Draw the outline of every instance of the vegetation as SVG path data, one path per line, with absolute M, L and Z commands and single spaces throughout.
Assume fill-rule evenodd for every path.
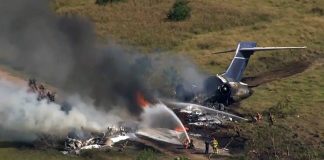
M 136 160 L 157 160 L 157 158 L 156 153 L 152 150 L 148 149 L 144 149 L 146 150 L 141 151 L 139 155 L 137 156 Z
M 324 10 L 323 9 L 318 7 L 315 7 L 311 9 L 311 12 L 315 14 L 317 14 L 321 16 L 323 16 L 324 14 Z
M 33 149 L 28 146 L 21 146 L 20 144 L 18 148 L 16 143 L 0 142 L 0 154 L 1 160 L 13 160 L 11 159 L 18 160 L 94 160 L 133 160 L 137 158 L 139 160 L 162 160 L 173 159 L 173 157 L 169 157 L 160 153 L 157 153 L 151 150 L 145 150 L 141 151 L 130 149 L 125 152 L 121 152 L 116 150 L 109 150 L 105 151 L 97 150 L 87 150 L 81 151 L 80 155 L 63 155 L 60 151 L 47 149 L 45 150 Z
M 176 0 L 172 8 L 169 12 L 167 16 L 168 19 L 172 21 L 181 21 L 186 19 L 190 17 L 191 8 L 188 5 L 189 2 L 186 0 Z
M 121 1 L 125 1 L 123 0 L 96 0 L 95 4 L 100 5 L 105 5 L 109 3 L 120 2 Z
M 278 117 L 282 118 L 286 118 L 288 116 L 293 115 L 297 113 L 297 109 L 296 106 L 295 106 L 290 103 L 290 100 L 287 96 L 285 99 L 281 100 L 275 105 L 273 107 L 269 108 L 269 111 L 268 112 Z
M 246 155 L 249 159 L 315 159 L 318 155 L 319 152 L 312 149 L 307 146 L 300 138 L 297 133 L 292 132 L 290 129 L 285 126 L 281 125 L 277 125 L 271 126 L 267 123 L 258 123 L 257 125 L 245 124 L 241 126 L 246 128 L 243 133 L 248 139 L 245 149 Z
M 191 160 L 189 158 L 185 157 L 178 157 L 174 158 L 174 160 Z

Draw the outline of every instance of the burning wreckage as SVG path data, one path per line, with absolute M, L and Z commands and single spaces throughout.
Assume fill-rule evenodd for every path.
M 182 146 L 187 141 L 189 141 L 189 137 L 184 127 L 179 119 L 172 111 L 162 103 L 152 104 L 143 98 L 145 97 L 138 93 L 136 97 L 138 105 L 142 108 L 143 112 L 139 121 L 125 122 L 120 122 L 114 126 L 108 126 L 105 132 L 100 132 L 84 129 L 86 128 L 73 129 L 64 139 L 63 143 L 52 145 L 57 138 L 54 138 L 50 136 L 43 135 L 38 138 L 39 145 L 48 145 L 45 147 L 54 147 L 63 150 L 62 154 L 79 154 L 81 150 L 94 149 L 101 149 L 103 150 L 113 148 L 117 142 L 120 149 L 122 149 L 124 145 L 120 148 L 120 143 L 127 143 L 127 141 L 131 141 L 141 143 L 145 143 L 142 141 L 154 141 L 160 143 L 164 143 Z M 66 103 L 60 102 L 62 100 L 56 100 L 54 92 L 47 89 L 44 85 L 40 84 L 39 85 L 35 79 L 30 79 L 28 85 L 29 86 L 28 91 L 36 94 L 37 100 L 40 101 L 44 101 L 49 104 L 51 103 L 60 104 L 61 108 L 61 111 L 68 114 L 74 107 Z M 164 118 L 170 119 L 167 124 L 163 124 L 159 121 Z
M 144 143 L 148 140 L 154 143 L 158 143 L 171 144 L 175 146 L 181 146 L 188 149 L 191 141 L 187 132 L 188 128 L 201 128 L 199 127 L 214 129 L 218 126 L 230 121 L 243 121 L 248 120 L 241 117 L 222 111 L 192 103 L 183 103 L 166 100 L 162 100 L 157 104 L 152 104 L 145 99 L 139 92 L 136 96 L 138 104 L 143 110 L 142 122 L 121 122 L 116 126 L 108 126 L 105 132 L 100 133 L 96 132 L 88 131 L 82 128 L 79 130 L 74 130 L 68 134 L 60 148 L 63 154 L 79 154 L 81 150 L 94 149 L 98 149 L 103 150 L 110 149 L 117 146 L 121 150 L 126 147 L 128 141 L 131 141 L 140 143 Z M 37 100 L 42 100 L 46 99 L 48 103 L 60 103 L 55 100 L 55 93 L 48 90 L 42 85 L 37 85 L 36 80 L 32 79 L 29 82 L 29 91 L 32 92 L 37 93 Z M 61 103 L 61 111 L 68 113 L 73 108 L 67 104 Z M 158 121 L 165 119 L 172 119 L 171 125 L 160 125 Z M 200 136 L 205 138 L 207 133 L 201 133 Z M 186 125 L 186 127 L 181 123 L 180 118 Z
M 64 148 L 62 152 L 64 154 L 79 154 L 81 150 L 94 149 L 100 149 L 104 150 L 113 147 L 114 144 L 120 141 L 126 140 L 131 138 L 135 138 L 134 132 L 130 130 L 126 130 L 131 128 L 125 128 L 121 126 L 119 127 L 108 127 L 106 132 L 102 133 L 95 133 L 90 134 L 86 132 L 80 131 L 82 132 L 73 132 L 67 136 L 67 137 L 64 142 Z M 75 133 L 80 133 L 78 134 Z
M 231 121 L 232 122 L 247 121 L 248 119 L 243 118 L 239 116 L 222 111 L 197 104 L 191 103 L 185 103 L 169 101 L 164 102 L 177 113 L 180 118 L 181 119 L 187 124 L 191 126 L 204 127 L 212 128 L 216 128 L 216 126 L 224 124 L 227 122 Z

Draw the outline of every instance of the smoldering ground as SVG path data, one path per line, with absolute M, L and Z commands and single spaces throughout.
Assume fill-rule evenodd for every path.
M 153 53 L 148 55 L 144 55 L 135 51 L 131 51 L 130 47 L 126 47 L 118 45 L 112 42 L 98 47 L 95 36 L 92 24 L 79 17 L 63 17 L 55 15 L 50 8 L 49 0 L 0 0 L 0 58 L 1 62 L 47 82 L 69 94 L 78 94 L 82 98 L 94 99 L 94 106 L 103 108 L 106 112 L 115 109 L 125 110 L 128 114 L 138 116 L 143 110 L 136 105 L 135 94 L 141 91 L 148 99 L 155 95 L 165 95 L 172 92 L 169 88 L 179 82 L 183 81 L 194 82 L 201 82 L 201 77 L 194 67 L 186 58 L 180 57 L 171 57 Z

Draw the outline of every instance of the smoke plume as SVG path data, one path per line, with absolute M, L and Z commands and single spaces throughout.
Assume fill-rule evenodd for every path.
M 64 91 L 68 95 L 75 94 L 80 95 L 79 100 L 75 100 L 72 107 L 76 106 L 68 116 L 58 111 L 58 105 L 39 102 L 32 100 L 31 96 L 8 84 L 1 82 L 0 91 L 1 99 L 0 110 L 1 116 L 1 125 L 10 129 L 18 129 L 28 131 L 40 130 L 46 132 L 50 132 L 57 129 L 62 132 L 67 128 L 81 126 L 91 126 L 95 129 L 106 126 L 97 122 L 107 123 L 108 119 L 103 117 L 107 115 L 97 111 L 103 109 L 105 113 L 118 110 L 120 116 L 122 111 L 126 111 L 128 115 L 138 116 L 143 111 L 137 105 L 135 96 L 137 92 L 142 92 L 148 99 L 154 95 L 164 95 L 173 91 L 169 88 L 180 82 L 201 82 L 201 78 L 193 65 L 185 58 L 164 56 L 163 54 L 156 54 L 144 55 L 134 51 L 130 51 L 130 47 L 121 46 L 111 42 L 105 45 L 98 45 L 95 36 L 93 26 L 82 18 L 57 16 L 50 8 L 49 0 L 0 0 L 0 49 L 0 62 L 15 68 L 27 74 L 32 75 Z M 43 117 L 51 118 L 41 125 L 33 125 L 41 122 Z M 94 103 L 83 102 L 84 99 L 92 99 Z M 2 99 L 6 97 L 11 98 L 8 102 Z M 27 118 L 32 121 L 23 121 Z
M 73 109 L 68 113 L 61 111 L 61 106 L 54 103 L 48 103 L 46 100 L 38 101 L 36 94 L 27 92 L 27 88 L 23 88 L 5 80 L 0 80 L 0 140 L 12 140 L 32 140 L 36 139 L 38 134 L 47 134 L 51 135 L 64 136 L 73 129 L 84 129 L 94 131 L 104 131 L 105 128 L 110 125 L 116 125 L 119 119 L 116 115 L 101 112 L 91 104 L 88 104 L 82 101 L 79 97 L 75 96 L 68 98 L 68 102 L 73 105 Z

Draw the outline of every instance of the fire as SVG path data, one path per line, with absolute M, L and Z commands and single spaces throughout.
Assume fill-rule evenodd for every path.
M 147 108 L 147 106 L 148 108 L 150 103 L 146 100 L 142 94 L 143 93 L 137 92 L 136 95 L 136 100 L 138 105 L 143 109 Z
M 189 128 L 180 126 L 179 126 L 174 129 L 174 130 L 178 132 L 184 132 L 189 130 Z

